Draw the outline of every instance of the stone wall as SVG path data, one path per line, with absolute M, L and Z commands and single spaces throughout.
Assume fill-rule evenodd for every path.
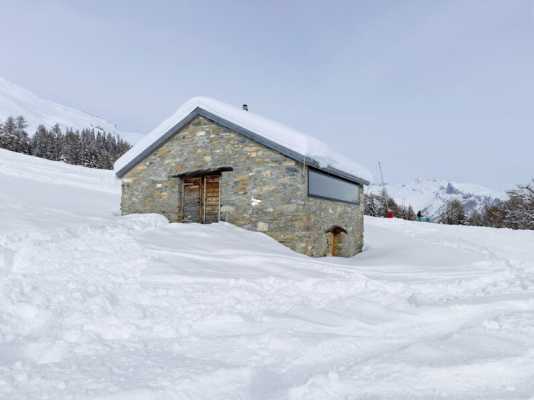
M 363 246 L 363 206 L 364 202 L 363 195 L 363 189 L 360 192 L 360 205 L 356 205 L 317 198 L 312 197 L 308 197 L 305 209 L 305 213 L 311 217 L 309 230 L 308 243 L 308 247 L 305 253 L 312 256 L 323 256 L 329 253 L 329 242 L 330 236 L 324 232 L 333 226 L 342 226 L 347 232 L 347 234 L 341 233 L 341 241 L 338 245 L 336 254 L 340 256 L 352 256 L 360 252 Z
M 363 207 L 321 199 L 307 197 L 306 167 L 239 134 L 222 127 L 203 117 L 197 117 L 169 140 L 129 171 L 122 179 L 122 192 L 121 209 L 123 214 L 138 213 L 159 213 L 164 215 L 172 222 L 181 221 L 180 180 L 170 176 L 190 171 L 231 166 L 234 171 L 221 173 L 221 219 L 247 229 L 264 232 L 296 251 L 313 256 L 327 255 L 328 247 L 326 229 L 333 225 L 340 225 L 348 231 L 340 246 L 339 255 L 351 256 L 361 250 L 363 239 Z

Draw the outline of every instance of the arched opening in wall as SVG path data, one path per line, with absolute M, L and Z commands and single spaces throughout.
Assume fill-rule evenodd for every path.
M 342 227 L 337 225 L 333 225 L 333 226 L 326 230 L 328 246 L 328 251 L 327 255 L 334 256 L 338 256 L 342 248 L 342 244 L 344 236 L 348 232 Z

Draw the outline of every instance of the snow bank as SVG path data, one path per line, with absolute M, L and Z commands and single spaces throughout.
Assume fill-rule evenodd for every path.
M 149 133 L 141 138 L 130 151 L 117 160 L 114 166 L 115 171 L 120 171 L 152 144 L 167 133 L 182 120 L 197 108 L 201 108 L 235 124 L 251 131 L 269 140 L 317 161 L 323 167 L 331 166 L 368 181 L 372 181 L 372 175 L 367 169 L 345 156 L 336 153 L 326 144 L 315 138 L 295 130 L 279 123 L 258 115 L 207 97 L 194 97 L 185 103 L 170 117 Z
M 111 171 L 99 170 L 69 165 L 62 162 L 51 161 L 0 149 L 0 229 L 0 247 L 2 243 L 1 235 L 5 234 L 11 241 L 22 240 L 29 232 L 36 236 L 42 231 L 86 223 L 88 219 L 96 221 L 114 214 L 119 214 L 120 184 Z
M 62 185 L 86 189 L 93 191 L 99 191 L 118 194 L 120 191 L 120 183 L 109 170 L 93 169 L 80 166 L 71 165 L 58 161 L 52 161 L 44 159 L 0 149 L 0 175 L 16 178 L 22 184 L 24 179 L 54 185 Z

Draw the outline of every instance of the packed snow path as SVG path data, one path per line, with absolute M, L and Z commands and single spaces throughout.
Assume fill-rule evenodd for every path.
M 366 250 L 352 259 L 313 259 L 295 254 L 262 234 L 249 232 L 224 223 L 206 226 L 171 224 L 158 215 L 118 216 L 119 191 L 110 173 L 41 160 L 0 150 L 0 399 L 98 399 L 103 400 L 196 399 L 533 399 L 534 385 L 534 232 L 454 227 L 372 218 L 366 219 Z

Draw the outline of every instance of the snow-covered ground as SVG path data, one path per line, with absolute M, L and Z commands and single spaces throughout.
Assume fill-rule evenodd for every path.
M 228 224 L 200 225 L 169 224 L 158 215 L 118 216 L 119 188 L 110 171 L 89 170 L 0 150 L 0 399 L 97 399 L 101 400 L 210 399 L 534 399 L 534 232 L 459 227 L 372 218 L 366 219 L 366 248 L 362 255 L 349 259 L 312 259 L 294 253 L 260 233 L 251 233 Z

